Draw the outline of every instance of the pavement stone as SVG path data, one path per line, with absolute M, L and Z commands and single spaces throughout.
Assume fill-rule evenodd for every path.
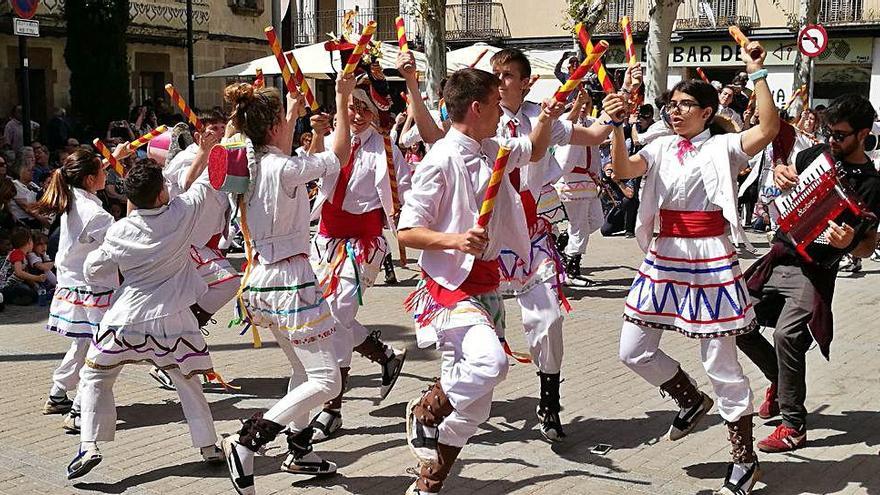
M 573 310 L 566 320 L 562 396 L 566 441 L 553 445 L 541 440 L 534 413 L 539 385 L 532 366 L 512 362 L 508 378 L 495 392 L 491 418 L 465 448 L 447 484 L 445 494 L 678 494 L 711 493 L 725 473 L 728 447 L 721 419 L 714 413 L 688 437 L 675 443 L 664 439 L 675 405 L 617 361 L 617 344 L 623 301 L 641 256 L 633 239 L 593 237 L 584 260 L 587 275 L 601 283 L 595 288 L 568 291 Z M 46 309 L 8 307 L 0 316 L 0 431 L 4 446 L 0 451 L 0 494 L 116 494 L 159 495 L 232 493 L 225 469 L 205 466 L 191 443 L 176 394 L 156 387 L 144 366 L 127 366 L 115 386 L 118 417 L 116 441 L 101 444 L 104 462 L 86 477 L 72 482 L 65 479 L 65 468 L 75 452 L 79 437 L 61 431 L 61 416 L 41 415 L 52 372 L 66 350 L 68 341 L 43 330 Z M 814 349 L 808 355 L 808 447 L 790 454 L 761 454 L 764 477 L 755 494 L 880 494 L 878 446 L 880 442 L 880 415 L 875 404 L 879 386 L 875 310 L 880 300 L 876 287 L 880 264 L 866 260 L 863 273 L 839 278 L 834 306 L 837 332 L 829 362 Z M 387 288 L 380 283 L 368 291 L 358 319 L 371 330 L 382 330 L 383 340 L 408 350 L 407 362 L 398 384 L 385 401 L 378 401 L 379 370 L 375 365 L 356 357 L 345 405 L 343 435 L 316 446 L 316 450 L 340 465 L 338 475 L 324 478 L 299 477 L 278 471 L 285 454 L 282 439 L 256 461 L 258 494 L 402 494 L 414 478 L 406 471 L 415 465 L 404 443 L 403 407 L 440 372 L 437 352 L 416 347 L 411 322 L 401 304 L 417 282 L 413 252 L 409 268 L 396 270 L 402 285 Z M 232 315 L 231 304 L 220 312 L 207 338 L 217 370 L 241 390 L 233 393 L 212 387 L 207 393 L 219 435 L 236 432 L 240 421 L 270 406 L 285 393 L 290 368 L 266 331 L 261 349 L 253 349 L 249 338 L 226 326 Z M 705 391 L 710 389 L 699 362 L 699 343 L 671 333 L 663 338 L 662 348 L 679 361 Z M 526 350 L 516 301 L 508 300 L 508 339 L 515 350 Z M 755 366 L 743 359 L 758 405 L 767 384 Z M 779 421 L 756 421 L 756 437 L 767 436 Z M 605 456 L 589 453 L 599 442 L 613 445 Z M 757 247 L 766 252 L 766 240 L 754 235 Z

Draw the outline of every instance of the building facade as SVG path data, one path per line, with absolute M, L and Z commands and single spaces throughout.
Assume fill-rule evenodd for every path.
M 164 85 L 171 82 L 196 108 L 207 108 L 222 104 L 223 80 L 197 80 L 194 98 L 188 95 L 186 37 L 186 2 L 182 0 L 130 0 L 131 23 L 127 35 L 132 105 L 165 97 Z M 271 23 L 267 0 L 193 0 L 194 62 L 196 74 L 233 65 L 266 55 L 268 51 L 262 29 Z M 69 72 L 64 57 L 66 31 L 62 11 L 65 0 L 42 0 L 35 19 L 40 21 L 41 37 L 28 39 L 28 52 L 30 67 L 30 88 L 33 120 L 44 124 L 55 108 L 67 108 L 69 104 Z M 18 76 L 19 71 L 18 40 L 11 33 L 11 9 L 7 1 L 0 3 L 1 32 L 0 37 L 0 94 L 9 96 L 0 99 L 0 115 L 9 115 L 12 106 L 19 103 Z

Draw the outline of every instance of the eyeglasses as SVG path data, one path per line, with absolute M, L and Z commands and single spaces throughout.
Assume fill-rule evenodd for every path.
M 699 103 L 695 101 L 691 100 L 683 100 L 678 102 L 673 100 L 668 102 L 666 106 L 667 113 L 674 113 L 677 109 L 681 114 L 685 114 L 689 112 L 694 108 L 699 107 Z
M 833 140 L 839 142 L 843 141 L 850 136 L 854 135 L 858 131 L 854 130 L 849 132 L 841 131 L 832 131 L 829 129 L 825 129 L 825 133 L 829 136 L 829 140 Z

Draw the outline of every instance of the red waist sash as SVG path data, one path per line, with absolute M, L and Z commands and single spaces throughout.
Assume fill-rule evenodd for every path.
M 345 211 L 328 200 L 322 205 L 319 233 L 324 236 L 336 238 L 363 238 L 376 237 L 382 235 L 384 220 L 384 211 L 380 208 L 361 214 L 354 214 Z
M 497 259 L 487 261 L 475 260 L 471 271 L 466 279 L 457 289 L 451 290 L 445 288 L 423 273 L 426 281 L 426 289 L 435 301 L 446 308 L 450 308 L 457 303 L 470 297 L 492 292 L 500 286 L 500 278 L 499 263 Z
M 723 235 L 725 231 L 726 222 L 721 211 L 681 211 L 660 209 L 660 237 L 671 237 L 690 238 L 713 237 Z

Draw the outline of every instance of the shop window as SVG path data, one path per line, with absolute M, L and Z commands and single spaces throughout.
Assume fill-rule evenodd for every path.
M 164 72 L 140 72 L 138 75 L 136 93 L 136 104 L 140 105 L 149 100 L 155 102 L 164 98 L 165 92 L 164 88 L 166 81 Z
M 262 14 L 265 9 L 264 0 L 227 0 L 228 5 L 233 12 L 238 15 L 258 16 Z

